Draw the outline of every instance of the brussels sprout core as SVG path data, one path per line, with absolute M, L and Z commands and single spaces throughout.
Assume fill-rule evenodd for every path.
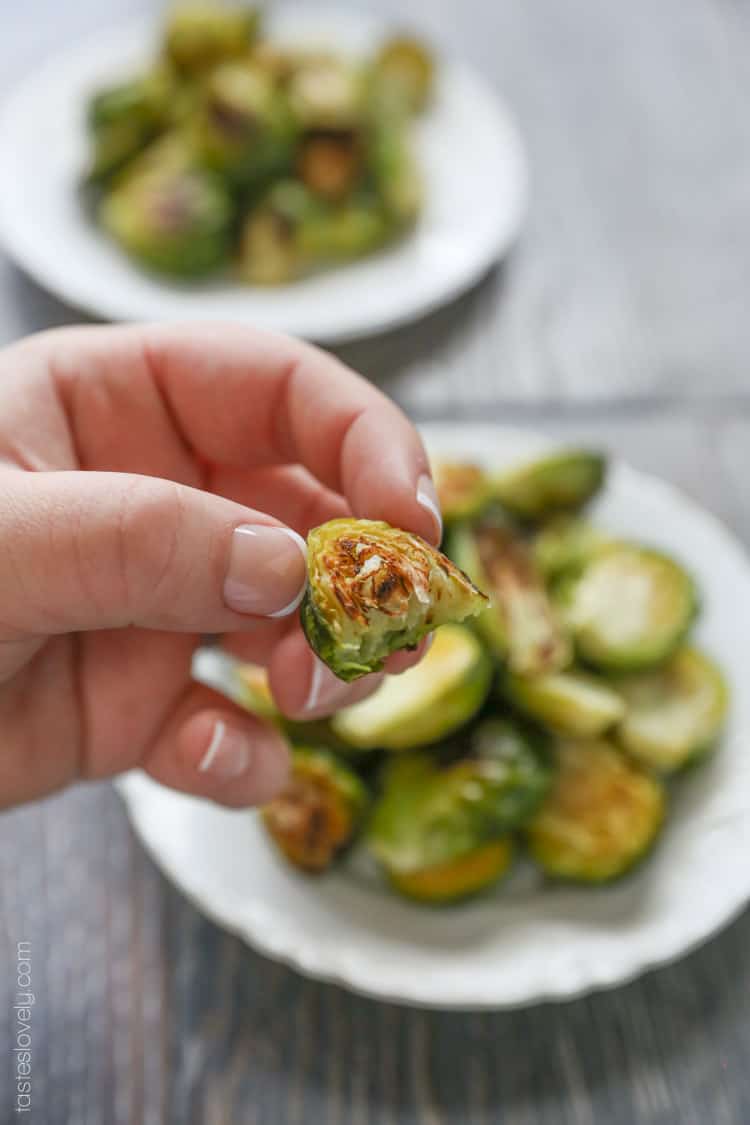
M 338 519 L 312 530 L 308 537 L 309 588 L 301 609 L 301 621 L 310 645 L 340 679 L 349 681 L 382 668 L 385 658 L 394 651 L 415 646 L 423 636 L 444 623 L 463 620 L 480 613 L 487 599 L 448 558 L 417 536 L 377 521 Z

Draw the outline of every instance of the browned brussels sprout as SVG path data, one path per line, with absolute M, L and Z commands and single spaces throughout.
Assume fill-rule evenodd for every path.
M 198 155 L 207 165 L 227 174 L 244 187 L 274 176 L 286 174 L 291 170 L 295 135 L 292 121 L 285 102 L 266 73 L 244 60 L 218 66 L 206 80 L 200 108 L 194 119 L 192 133 Z
M 575 511 L 584 505 L 602 486 L 606 470 L 606 460 L 601 454 L 584 450 L 565 450 L 505 472 L 495 478 L 493 491 L 504 507 L 515 515 L 530 520 L 538 520 L 559 512 Z
M 539 570 L 547 580 L 554 580 L 567 571 L 578 570 L 599 550 L 612 542 L 612 536 L 608 537 L 603 531 L 578 516 L 562 514 L 552 518 L 541 525 L 534 535 L 531 543 L 533 556 Z
M 99 212 L 101 226 L 133 259 L 146 268 L 187 280 L 205 276 L 226 262 L 231 218 L 231 203 L 224 185 L 209 173 L 195 169 L 148 161 L 126 174 L 102 200 Z
M 173 84 L 165 70 L 158 69 L 142 76 L 97 92 L 89 102 L 87 120 L 92 147 L 92 157 L 86 179 L 92 184 L 103 181 L 141 151 L 168 124 Z
M 368 802 L 367 790 L 355 772 L 326 749 L 294 747 L 291 778 L 285 791 L 263 809 L 263 820 L 269 835 L 286 859 L 294 866 L 308 873 L 324 872 L 353 841 L 361 826 Z
M 470 736 L 467 756 L 444 763 L 436 755 L 425 752 L 394 759 L 386 768 L 381 796 L 374 806 L 367 842 L 395 890 L 423 901 L 448 902 L 474 894 L 497 880 L 507 869 L 514 853 L 507 835 L 533 812 L 549 788 L 550 776 L 544 749 L 538 741 L 504 720 L 490 720 L 479 725 Z
M 381 91 L 380 96 L 396 106 L 402 105 L 409 112 L 419 111 L 427 104 L 433 88 L 435 67 L 432 55 L 426 46 L 416 39 L 405 36 L 396 36 L 385 42 L 376 56 L 373 67 L 373 79 Z
M 519 710 L 556 733 L 582 737 L 595 737 L 607 731 L 624 717 L 626 708 L 622 696 L 602 679 L 576 669 L 567 669 L 538 676 L 523 676 L 501 673 L 500 688 L 505 697 Z
M 301 140 L 296 163 L 297 171 L 302 182 L 315 194 L 327 200 L 337 201 L 349 195 L 361 176 L 363 164 L 362 143 L 358 131 L 351 129 L 319 129 L 308 131 Z
M 357 128 L 361 122 L 364 92 L 362 76 L 358 69 L 336 56 L 311 55 L 294 70 L 288 80 L 286 88 L 292 113 L 303 130 L 335 130 Z
M 549 794 L 528 825 L 527 838 L 532 856 L 547 874 L 559 878 L 592 883 L 606 882 L 625 873 L 650 849 L 662 825 L 665 812 L 665 792 L 657 780 L 629 761 L 606 741 L 571 741 L 559 743 L 556 755 L 558 773 Z
M 404 227 L 414 223 L 422 207 L 423 193 L 422 180 L 406 126 L 397 119 L 383 119 L 373 125 L 371 133 L 369 163 L 376 190 L 387 214 L 397 226 Z
M 256 284 L 278 284 L 300 276 L 310 264 L 310 255 L 305 232 L 316 220 L 318 209 L 315 199 L 303 185 L 293 180 L 283 180 L 274 185 L 261 203 L 248 214 L 242 229 L 238 269 L 242 278 Z
M 550 601 L 528 545 L 510 525 L 492 514 L 475 524 L 458 525 L 450 537 L 451 556 L 490 597 L 490 604 L 478 619 L 477 626 L 497 656 L 506 661 L 511 671 L 521 675 L 534 676 L 559 670 L 571 661 L 571 648 L 555 608 Z
M 729 697 L 726 680 L 718 666 L 704 654 L 694 648 L 683 647 L 666 664 L 654 670 L 617 677 L 614 682 L 627 704 L 628 710 L 617 730 L 617 740 L 631 756 L 664 773 L 673 772 L 692 762 L 714 746 L 726 719 Z
M 180 70 L 192 73 L 204 71 L 219 62 L 245 55 L 257 35 L 259 24 L 259 11 L 254 8 L 230 6 L 208 0 L 189 0 L 174 8 L 168 19 L 165 34 L 165 50 L 167 58 Z
M 635 671 L 658 664 L 676 650 L 696 615 L 698 603 L 696 588 L 690 575 L 678 564 L 663 553 L 626 543 L 617 543 L 600 550 L 585 564 L 580 573 L 562 581 L 557 590 L 557 601 L 572 632 L 579 655 L 587 663 L 608 671 Z
M 473 463 L 438 460 L 433 467 L 433 474 L 444 522 L 446 526 L 463 519 L 476 519 L 487 505 L 489 494 L 489 480 L 483 468 Z
M 385 658 L 394 651 L 415 646 L 423 636 L 445 623 L 460 622 L 481 612 L 488 600 L 450 560 L 418 536 L 377 521 L 344 518 L 330 521 L 308 534 L 308 589 L 300 611 L 302 624 L 311 647 L 339 678 L 349 681 L 382 668 Z

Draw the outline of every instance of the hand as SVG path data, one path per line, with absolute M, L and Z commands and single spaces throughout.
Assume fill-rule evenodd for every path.
M 164 784 L 239 807 L 271 798 L 285 780 L 289 758 L 280 733 L 190 680 L 190 660 L 201 633 L 223 633 L 235 653 L 268 665 L 272 691 L 281 710 L 291 718 L 317 718 L 370 693 L 380 680 L 374 675 L 347 687 L 312 655 L 294 613 L 305 587 L 304 536 L 311 526 L 344 514 L 385 519 L 437 543 L 441 524 L 424 449 L 414 429 L 394 404 L 331 357 L 309 346 L 281 337 L 232 326 L 73 328 L 31 338 L 0 352 L 0 804 L 9 805 L 42 796 L 78 778 L 102 778 L 138 765 Z M 398 654 L 388 668 L 404 669 L 415 657 Z

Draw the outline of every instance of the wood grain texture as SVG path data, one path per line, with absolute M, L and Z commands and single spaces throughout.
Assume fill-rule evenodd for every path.
M 32 943 L 35 1120 L 48 1125 L 644 1125 L 746 1125 L 750 1118 L 750 914 L 702 950 L 627 987 L 566 1004 L 495 1015 L 423 1013 L 359 998 L 307 980 L 256 955 L 205 920 L 160 876 L 129 829 L 119 801 L 107 785 L 97 784 L 0 816 L 0 980 L 0 1043 L 9 1044 L 17 940 Z M 602 445 L 676 482 L 750 539 L 750 388 L 750 318 L 746 312 L 750 281 L 750 70 L 750 4 L 736 0 L 632 0 L 630 4 L 496 0 L 411 0 L 408 17 L 479 66 L 513 103 L 527 138 L 533 169 L 533 203 L 523 240 L 508 262 L 452 307 L 410 328 L 343 349 L 341 353 L 421 418 L 513 421 Z M 54 46 L 149 4 L 148 0 L 76 0 L 68 5 L 34 0 L 16 7 L 0 41 L 0 88 Z M 0 341 L 78 318 L 0 260 Z M 11 1121 L 11 1057 L 0 1056 L 0 1122 Z M 401 14 L 395 0 L 376 6 Z

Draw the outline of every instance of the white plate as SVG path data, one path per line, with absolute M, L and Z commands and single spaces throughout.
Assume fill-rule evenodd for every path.
M 259 289 L 219 281 L 192 287 L 175 285 L 140 272 L 91 224 L 79 204 L 76 185 L 85 162 L 84 106 L 91 91 L 142 66 L 154 49 L 158 27 L 151 22 L 114 30 L 35 69 L 9 99 L 0 120 L 0 233 L 10 255 L 39 283 L 70 304 L 109 320 L 237 320 L 331 342 L 383 330 L 419 316 L 450 300 L 483 275 L 508 248 L 522 220 L 527 190 L 526 162 L 514 122 L 494 94 L 477 76 L 455 62 L 441 61 L 435 104 L 418 124 L 416 140 L 426 179 L 426 209 L 415 232 L 398 244 L 371 257 L 277 289 Z M 363 53 L 387 33 L 387 26 L 345 9 L 286 7 L 269 10 L 269 34 L 287 40 L 330 43 Z
M 632 876 L 609 887 L 593 889 L 542 886 L 530 869 L 523 868 L 491 897 L 445 911 L 409 905 L 386 892 L 360 854 L 345 869 L 316 881 L 296 874 L 275 857 L 253 813 L 226 812 L 207 803 L 170 792 L 138 773 L 119 782 L 134 826 L 160 867 L 200 909 L 257 949 L 304 972 L 377 997 L 442 1008 L 498 1008 L 569 997 L 629 980 L 645 969 L 676 958 L 723 927 L 750 899 L 750 667 L 746 655 L 750 624 L 750 565 L 740 546 L 716 520 L 668 484 L 616 463 L 596 512 L 597 521 L 615 533 L 648 541 L 684 559 L 697 577 L 703 596 L 703 610 L 696 637 L 726 668 L 734 692 L 730 724 L 720 752 L 676 786 L 666 831 L 654 854 Z M 428 426 L 425 433 L 431 449 L 494 463 L 527 455 L 545 444 L 536 435 L 502 428 L 474 427 L 457 432 Z

